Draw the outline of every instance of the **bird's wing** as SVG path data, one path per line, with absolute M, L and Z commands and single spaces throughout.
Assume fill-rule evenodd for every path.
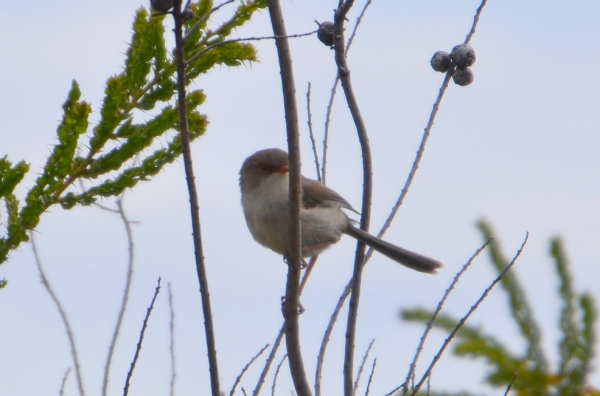
M 316 207 L 329 207 L 336 206 L 350 210 L 358 214 L 361 214 L 353 208 L 343 197 L 331 189 L 323 185 L 321 182 L 303 177 L 302 182 L 303 186 L 302 191 L 302 195 L 303 207 L 308 209 Z

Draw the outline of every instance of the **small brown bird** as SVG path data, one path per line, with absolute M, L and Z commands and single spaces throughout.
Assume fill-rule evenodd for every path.
M 289 179 L 288 154 L 282 150 L 274 148 L 258 151 L 245 160 L 240 171 L 241 202 L 248 227 L 255 240 L 262 245 L 282 255 L 289 251 Z M 435 274 L 437 269 L 443 266 L 440 262 L 402 248 L 385 241 L 355 227 L 342 209 L 346 209 L 358 213 L 343 197 L 320 182 L 302 177 L 302 206 L 300 214 L 302 235 L 301 241 L 303 257 L 311 257 L 320 253 L 331 245 L 337 243 L 344 233 L 366 244 L 387 257 L 411 269 L 422 272 Z

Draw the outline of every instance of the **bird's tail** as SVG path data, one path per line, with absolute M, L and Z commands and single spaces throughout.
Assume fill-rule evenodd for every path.
M 436 260 L 421 255 L 399 247 L 374 236 L 349 224 L 345 233 L 366 244 L 378 252 L 395 261 L 407 267 L 416 271 L 433 274 L 437 273 L 436 269 L 443 267 L 443 264 Z

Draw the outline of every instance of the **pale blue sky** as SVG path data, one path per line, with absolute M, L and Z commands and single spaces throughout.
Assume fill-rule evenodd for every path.
M 371 354 L 379 359 L 372 394 L 383 394 L 403 379 L 421 332 L 420 326 L 397 321 L 397 312 L 400 307 L 434 306 L 457 270 L 482 242 L 473 224 L 483 216 L 491 222 L 508 257 L 513 255 L 528 230 L 531 240 L 516 268 L 544 331 L 543 342 L 554 365 L 557 360 L 557 283 L 547 251 L 550 236 L 562 235 L 578 292 L 588 290 L 600 301 L 600 162 L 599 29 L 600 5 L 594 1 L 488 1 L 472 44 L 477 52 L 474 83 L 465 89 L 452 84 L 444 99 L 415 182 L 386 239 L 441 260 L 447 266 L 435 278 L 410 272 L 377 255 L 366 268 L 356 350 L 360 356 L 372 338 L 378 339 Z M 273 42 L 256 42 L 261 62 L 232 69 L 223 67 L 195 81 L 209 96 L 202 110 L 211 120 L 207 134 L 193 145 L 199 187 L 204 244 L 214 309 L 222 384 L 227 391 L 246 362 L 266 343 L 271 343 L 281 323 L 280 304 L 286 269 L 280 258 L 252 241 L 241 212 L 237 179 L 240 165 L 246 156 L 263 147 L 286 147 L 278 69 Z M 9 2 L 0 14 L 0 93 L 0 154 L 33 164 L 25 183 L 30 186 L 55 140 L 55 131 L 71 80 L 76 79 L 95 111 L 100 107 L 105 78 L 120 71 L 134 11 L 141 4 L 128 0 L 98 2 L 66 0 L 55 2 Z M 463 41 L 479 1 L 374 1 L 369 9 L 349 57 L 355 89 L 370 133 L 375 172 L 373 230 L 380 228 L 408 173 L 442 77 L 428 66 L 431 55 Z M 126 195 L 125 206 L 131 219 L 141 222 L 134 229 L 136 259 L 133 289 L 111 376 L 110 394 L 120 394 L 142 320 L 158 276 L 172 283 L 176 311 L 178 395 L 208 393 L 208 380 L 197 283 L 192 256 L 187 197 L 180 161 Z M 118 218 L 93 208 L 54 209 L 42 218 L 37 239 L 48 275 L 69 313 L 78 343 L 87 394 L 99 394 L 105 356 L 123 285 L 126 256 L 125 236 Z M 0 269 L 0 277 L 9 279 L 9 286 L 0 292 L 1 342 L 0 381 L 7 396 L 57 393 L 64 371 L 71 365 L 69 349 L 59 316 L 39 281 L 29 245 L 22 245 Z M 350 276 L 354 244 L 348 237 L 322 256 L 302 299 L 307 311 L 300 320 L 310 382 L 321 336 L 337 297 Z M 292 41 L 302 131 L 304 175 L 315 176 L 306 126 L 305 95 L 307 82 L 313 82 L 313 123 L 320 142 L 326 103 L 335 73 L 331 52 L 312 37 Z M 345 102 L 338 96 L 331 126 L 328 184 L 355 206 L 361 204 L 360 152 Z M 159 296 L 130 394 L 167 394 L 169 381 L 167 293 Z M 503 394 L 504 390 L 480 387 L 484 364 L 453 359 L 449 354 L 442 359 L 432 378 L 436 389 L 477 391 L 488 394 Z M 470 321 L 519 350 L 523 345 L 508 315 L 503 293 L 496 289 Z M 449 313 L 463 315 L 494 276 L 484 256 L 465 277 L 448 303 Z M 314 19 L 328 20 L 337 1 L 284 1 L 289 33 L 315 29 Z M 324 394 L 339 395 L 345 316 L 334 332 L 325 373 Z M 267 10 L 237 32 L 243 37 L 270 34 Z M 420 367 L 434 354 L 444 335 L 435 331 Z M 291 385 L 286 371 L 277 388 L 285 395 Z M 252 389 L 258 365 L 248 372 L 244 386 Z M 600 389 L 600 370 L 591 373 L 591 384 Z M 73 376 L 67 385 L 67 395 L 78 394 Z M 230 8 L 214 17 L 215 24 L 228 17 Z M 349 20 L 353 22 L 363 3 L 359 1 Z

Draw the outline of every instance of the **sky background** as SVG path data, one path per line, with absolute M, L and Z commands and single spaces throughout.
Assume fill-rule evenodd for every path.
M 357 363 L 372 338 L 377 339 L 370 355 L 378 359 L 371 394 L 385 394 L 403 381 L 423 327 L 397 319 L 400 308 L 434 307 L 457 271 L 483 242 L 474 223 L 487 218 L 507 257 L 512 257 L 529 231 L 529 241 L 515 268 L 543 330 L 543 344 L 554 368 L 558 361 L 558 284 L 548 252 L 550 237 L 562 236 L 577 292 L 589 291 L 600 301 L 600 147 L 599 2 L 591 1 L 488 1 L 471 44 L 477 52 L 474 83 L 466 88 L 451 84 L 443 100 L 416 178 L 386 239 L 446 263 L 437 277 L 412 272 L 376 254 L 365 269 L 356 345 Z M 273 41 L 255 42 L 260 61 L 235 68 L 219 67 L 196 80 L 195 87 L 204 89 L 208 100 L 199 108 L 210 120 L 207 134 L 193 143 L 194 164 L 200 197 L 202 231 L 213 309 L 222 388 L 228 392 L 242 368 L 261 347 L 273 341 L 281 324 L 280 297 L 284 294 L 286 269 L 279 256 L 255 243 L 246 228 L 239 200 L 238 171 L 245 157 L 262 148 L 287 148 L 278 65 Z M 98 111 L 106 78 L 121 71 L 134 13 L 141 3 L 129 0 L 85 1 L 38 1 L 5 3 L 0 14 L 0 138 L 0 155 L 32 164 L 19 194 L 31 187 L 55 141 L 55 132 L 72 78 L 80 83 L 83 97 Z M 443 77 L 428 66 L 432 53 L 463 43 L 479 1 L 374 1 L 368 10 L 349 55 L 354 87 L 369 133 L 374 161 L 373 231 L 383 224 L 405 181 Z M 188 201 L 182 165 L 180 160 L 125 195 L 124 206 L 134 225 L 135 263 L 132 292 L 113 361 L 108 394 L 120 394 L 144 317 L 159 275 L 165 286 L 158 298 L 130 389 L 132 396 L 169 394 L 169 315 L 166 285 L 170 281 L 175 305 L 176 395 L 208 394 L 209 387 L 203 324 L 193 255 Z M 118 216 L 92 207 L 65 210 L 55 207 L 43 217 L 35 236 L 47 275 L 67 311 L 75 334 L 87 395 L 100 394 L 104 364 L 123 289 L 127 259 L 126 235 Z M 5 395 L 57 394 L 65 372 L 72 364 L 68 342 L 58 312 L 40 282 L 30 245 L 24 243 L 0 268 L 0 276 L 10 282 L 0 293 L 0 382 Z M 301 300 L 307 311 L 300 318 L 304 359 L 311 384 L 320 340 L 333 308 L 350 275 L 355 244 L 349 237 L 322 255 Z M 312 113 L 317 142 L 321 142 L 326 106 L 336 71 L 332 52 L 314 37 L 291 40 L 302 136 L 303 174 L 316 177 L 306 125 L 306 86 L 312 82 Z M 354 127 L 342 95 L 335 102 L 329 140 L 328 184 L 358 208 L 362 186 L 360 151 Z M 466 390 L 491 395 L 505 393 L 481 384 L 486 366 L 480 361 L 458 360 L 446 353 L 432 375 L 434 390 Z M 496 288 L 469 321 L 519 353 L 525 346 L 510 316 L 503 291 Z M 446 305 L 448 314 L 462 317 L 495 276 L 487 257 L 483 254 L 459 283 Z M 337 1 L 282 1 L 289 34 L 314 30 L 314 20 L 330 20 Z M 329 346 L 322 389 L 325 395 L 341 394 L 345 309 Z M 235 33 L 240 37 L 272 34 L 266 9 Z M 444 340 L 444 333 L 433 331 L 419 366 L 421 373 Z M 288 394 L 292 388 L 286 364 L 277 383 L 278 394 Z M 241 385 L 253 390 L 261 364 L 252 366 Z M 232 8 L 225 8 L 211 19 L 215 25 L 228 18 Z M 77 395 L 76 381 L 71 372 L 65 394 Z M 600 389 L 600 369 L 589 376 L 590 384 Z M 351 27 L 364 3 L 358 1 L 349 17 Z M 270 393 L 271 376 L 264 388 Z

